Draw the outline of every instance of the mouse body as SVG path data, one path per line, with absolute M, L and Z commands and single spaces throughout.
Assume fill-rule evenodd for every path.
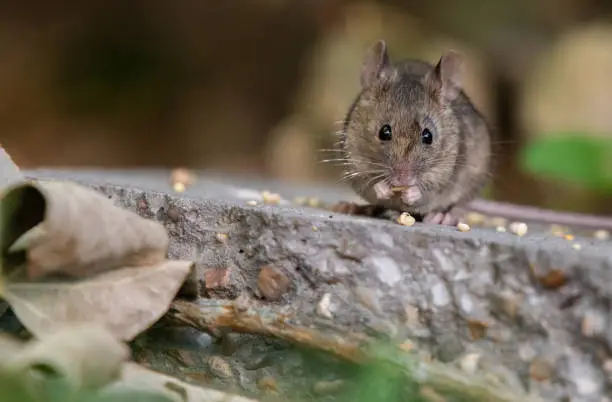
M 491 154 L 491 135 L 489 125 L 461 88 L 463 62 L 460 54 L 452 50 L 445 52 L 435 65 L 419 60 L 408 60 L 392 63 L 388 55 L 386 43 L 380 40 L 368 50 L 364 58 L 360 76 L 361 90 L 347 113 L 340 136 L 340 145 L 347 179 L 355 191 L 371 205 L 408 213 L 425 222 L 455 225 L 459 219 L 452 213 L 454 208 L 466 204 L 477 196 L 489 178 Z

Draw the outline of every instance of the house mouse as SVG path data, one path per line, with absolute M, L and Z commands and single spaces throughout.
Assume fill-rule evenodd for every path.
M 462 76 L 463 62 L 460 53 L 450 50 L 443 54 L 435 66 L 422 61 L 412 60 L 391 64 L 385 41 L 379 41 L 368 50 L 363 62 L 360 79 L 362 90 L 350 108 L 344 123 L 340 141 L 347 170 L 347 179 L 355 191 L 371 205 L 376 207 L 407 212 L 425 222 L 441 224 L 456 224 L 458 219 L 452 210 L 457 206 L 465 204 L 476 196 L 486 183 L 489 176 L 491 153 L 490 131 L 482 115 L 478 112 L 462 89 Z
M 463 61 L 461 54 L 453 50 L 446 51 L 434 65 L 417 59 L 391 63 L 385 41 L 381 40 L 370 47 L 363 60 L 360 77 L 361 89 L 345 117 L 339 143 L 340 159 L 346 170 L 345 177 L 357 194 L 367 201 L 368 205 L 342 202 L 331 208 L 336 212 L 369 215 L 375 215 L 385 210 L 405 211 L 424 223 L 455 225 L 461 219 L 457 211 L 470 210 L 509 218 L 587 227 L 612 228 L 612 219 L 572 213 L 563 213 L 484 200 L 476 198 L 490 177 L 493 131 L 462 89 Z

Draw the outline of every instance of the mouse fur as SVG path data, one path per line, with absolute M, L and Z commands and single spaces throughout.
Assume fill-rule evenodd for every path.
M 452 213 L 454 208 L 465 204 L 477 196 L 489 178 L 491 150 L 490 129 L 481 113 L 474 106 L 462 88 L 463 60 L 458 52 L 449 50 L 443 54 L 435 65 L 419 60 L 407 60 L 396 63 L 390 61 L 385 42 L 381 40 L 369 48 L 363 60 L 360 78 L 361 90 L 347 113 L 340 136 L 340 143 L 347 180 L 358 194 L 373 206 L 409 213 L 426 222 L 456 225 L 457 219 Z

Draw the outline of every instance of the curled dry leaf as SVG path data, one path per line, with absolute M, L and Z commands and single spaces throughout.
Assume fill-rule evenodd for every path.
M 160 318 L 167 310 L 193 266 L 194 262 L 180 261 L 164 261 L 154 266 L 125 268 L 99 274 L 81 281 L 68 282 L 20 283 L 9 283 L 6 287 L 4 296 L 23 325 L 38 338 L 43 338 L 70 324 L 86 322 L 94 322 L 105 326 L 117 339 L 129 341 Z
M 98 388 L 114 381 L 119 377 L 121 366 L 129 357 L 129 348 L 124 344 L 118 341 L 104 327 L 94 324 L 71 326 L 66 327 L 43 340 L 36 340 L 28 343 L 13 358 L 5 360 L 2 365 L 3 370 L 16 375 L 27 389 L 32 389 L 40 387 L 41 377 L 48 381 L 62 381 L 67 385 L 66 389 L 73 394 L 81 390 Z M 33 371 L 40 375 L 32 376 Z
M 202 388 L 188 384 L 172 377 L 146 369 L 133 363 L 126 363 L 123 368 L 120 380 L 103 391 L 107 392 L 120 387 L 125 389 L 157 391 L 160 395 L 164 395 L 170 397 L 172 401 L 179 402 L 256 402 L 256 400 L 236 395 L 228 394 L 217 390 Z
M 139 266 L 159 263 L 165 259 L 169 239 L 164 227 L 159 223 L 142 218 L 136 214 L 116 206 L 102 194 L 74 183 L 66 182 L 41 181 L 36 183 L 24 183 L 8 188 L 0 202 L 0 250 L 2 254 L 2 270 L 5 277 L 19 276 L 21 269 L 25 267 L 25 277 L 30 280 L 37 279 L 53 274 L 82 278 L 98 272 L 126 266 Z

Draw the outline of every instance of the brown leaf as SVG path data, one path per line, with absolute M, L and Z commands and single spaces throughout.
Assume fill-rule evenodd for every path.
M 13 357 L 3 361 L 3 369 L 18 376 L 21 380 L 25 381 L 28 388 L 43 388 L 39 382 L 63 380 L 73 392 L 83 389 L 105 386 L 119 377 L 122 365 L 129 358 L 129 348 L 115 339 L 104 327 L 93 324 L 66 327 L 43 340 L 37 340 L 29 342 Z M 32 371 L 38 372 L 39 375 L 32 376 Z
M 85 322 L 94 322 L 105 326 L 117 339 L 129 341 L 156 321 L 165 313 L 188 274 L 194 263 L 186 261 L 165 261 L 157 265 L 148 267 L 133 267 L 107 272 L 76 282 L 12 283 L 7 285 L 5 297 L 22 324 L 38 338 L 43 338 L 67 325 Z
M 198 387 L 181 381 L 177 379 L 164 374 L 149 370 L 133 363 L 126 363 L 123 368 L 121 380 L 108 388 L 114 388 L 119 387 L 123 388 L 146 389 L 153 391 L 157 391 L 161 394 L 169 396 L 174 400 L 180 402 L 256 402 L 256 400 L 236 395 L 228 394 L 217 390 Z
M 159 223 L 145 219 L 132 212 L 116 206 L 102 194 L 74 183 L 66 182 L 43 181 L 34 183 L 24 183 L 9 188 L 2 199 L 2 220 L 0 229 L 4 232 L 1 238 L 0 247 L 3 254 L 3 273 L 8 276 L 24 266 L 27 280 L 38 279 L 54 273 L 81 278 L 100 272 L 127 266 L 139 266 L 156 264 L 164 260 L 169 240 L 165 228 Z

